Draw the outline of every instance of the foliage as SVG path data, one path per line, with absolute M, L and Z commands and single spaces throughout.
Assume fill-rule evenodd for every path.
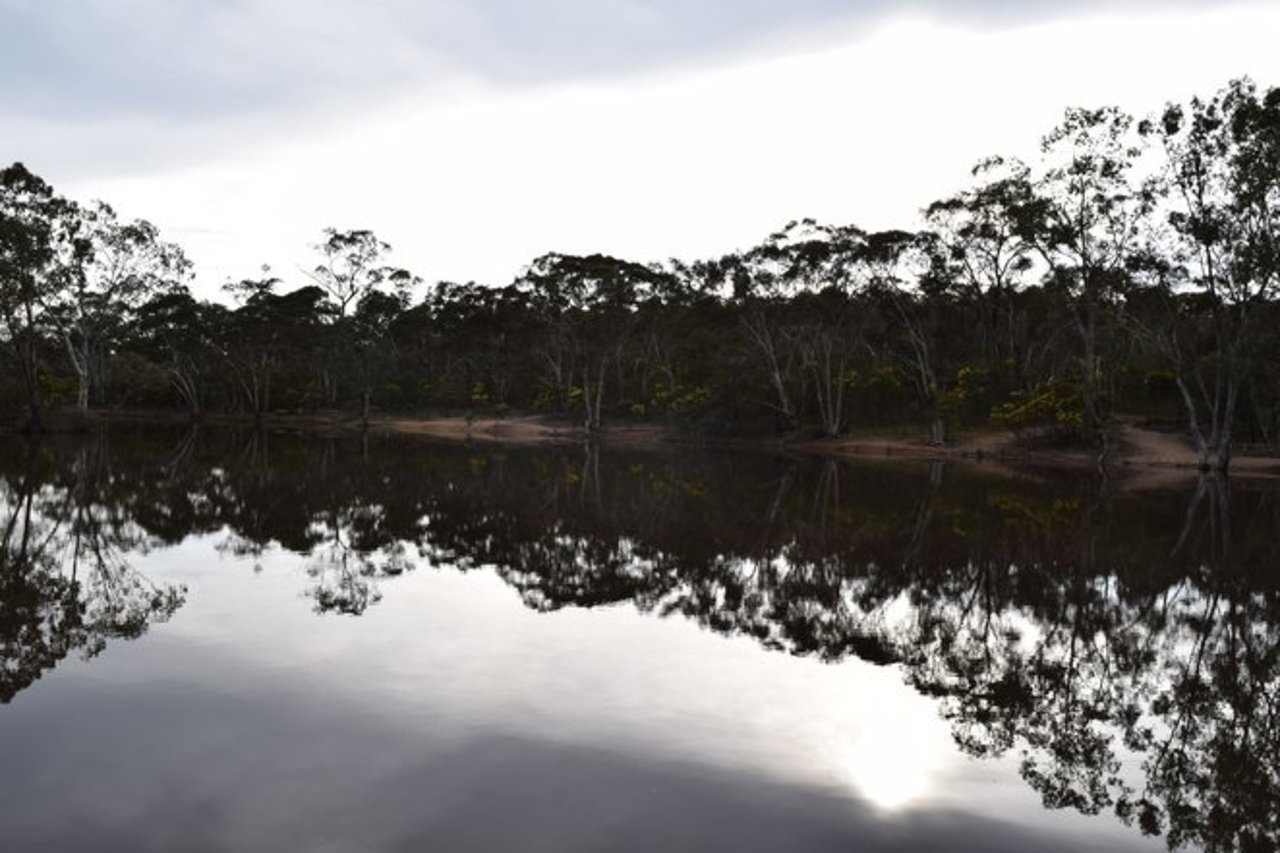
M 1114 107 L 1069 109 L 1045 138 L 1037 161 L 989 156 L 975 167 L 968 185 L 926 206 L 920 231 L 869 231 L 854 225 L 795 220 L 753 246 L 717 258 L 648 264 L 602 254 L 545 253 L 504 286 L 439 281 L 418 297 L 419 277 L 388 262 L 392 247 L 367 229 L 324 229 L 308 282 L 289 282 L 269 274 L 227 284 L 232 306 L 194 299 L 183 254 L 146 221 L 122 222 L 108 205 L 70 202 L 19 163 L 0 171 L 0 356 L 8 370 L 0 404 L 34 428 L 49 404 L 180 406 L 196 416 L 208 411 L 356 411 L 366 423 L 375 410 L 537 413 L 578 420 L 591 435 L 611 417 L 662 420 L 714 432 L 768 431 L 832 436 L 868 427 L 911 426 L 932 443 L 946 442 L 949 421 L 1020 429 L 1041 428 L 1086 439 L 1106 436 L 1117 414 L 1148 415 L 1180 406 L 1205 468 L 1226 468 L 1235 441 L 1275 444 L 1280 438 L 1280 386 L 1272 357 L 1280 318 L 1280 92 L 1239 79 L 1210 98 L 1170 105 L 1140 121 Z M 167 400 L 157 393 L 160 374 L 172 386 Z

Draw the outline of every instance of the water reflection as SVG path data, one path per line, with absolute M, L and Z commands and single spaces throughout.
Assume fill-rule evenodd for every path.
M 151 623 L 163 621 L 183 604 L 183 589 L 155 584 L 133 570 L 127 556 L 148 546 L 149 533 L 135 521 L 128 505 L 114 491 L 113 467 L 103 441 L 78 447 L 65 456 L 56 456 L 31 448 L 10 459 L 0 486 L 0 703 L 6 703 L 74 651 L 87 659 L 101 653 L 111 639 L 133 639 L 143 634 Z
M 216 535 L 223 551 L 253 560 L 280 548 L 299 553 L 311 606 L 321 613 L 357 616 L 394 591 L 396 577 L 427 566 L 492 571 L 538 612 L 626 603 L 644 612 L 688 619 L 719 633 L 748 636 L 766 648 L 833 661 L 851 657 L 888 666 L 935 702 L 961 749 L 976 757 L 1018 756 L 1021 775 L 1050 809 L 1110 814 L 1175 846 L 1272 851 L 1280 842 L 1280 588 L 1271 558 L 1278 517 L 1274 486 L 1204 480 L 1179 490 L 1137 493 L 1099 485 L 1088 478 L 1015 478 L 942 470 L 940 466 L 887 467 L 731 453 L 602 455 L 578 448 L 478 451 L 387 438 L 369 443 L 221 432 L 177 436 L 151 432 L 62 447 L 29 447 L 0 458 L 3 486 L 3 664 L 6 701 L 75 648 L 92 655 L 112 637 L 134 637 L 181 606 L 182 590 L 154 585 L 129 568 L 129 554 L 196 534 Z M 836 758 L 868 800 L 890 811 L 927 795 L 936 752 L 884 736 L 900 723 L 889 709 Z

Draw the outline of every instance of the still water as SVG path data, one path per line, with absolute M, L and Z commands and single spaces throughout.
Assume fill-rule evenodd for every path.
M 448 446 L 413 439 L 146 430 L 66 443 L 6 444 L 0 465 L 0 849 L 20 851 L 1151 850 L 1275 850 L 1280 842 L 1280 573 L 1275 560 L 1280 488 L 1269 482 L 1178 482 L 1144 490 L 1080 475 L 1011 474 L 918 463 L 839 462 L 734 451 L 641 452 Z

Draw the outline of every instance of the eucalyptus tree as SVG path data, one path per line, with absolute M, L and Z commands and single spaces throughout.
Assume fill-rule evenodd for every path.
M 247 294 L 237 309 L 210 315 L 215 322 L 213 343 L 231 374 L 238 397 L 259 423 L 277 399 L 274 392 L 281 378 L 290 371 L 295 379 L 311 370 L 318 338 L 328 310 L 324 293 L 319 287 L 309 286 L 279 295 L 274 293 L 278 278 L 244 279 L 225 287 L 233 293 Z M 306 397 L 304 388 L 298 397 Z
M 1020 326 L 1014 295 L 1025 286 L 1033 267 L 1033 246 L 1026 236 L 1028 220 L 1039 213 L 1029 168 L 1020 161 L 994 157 L 979 162 L 972 171 L 975 184 L 949 197 L 931 203 L 924 211 L 926 223 L 936 237 L 936 262 L 952 289 L 973 305 L 980 321 L 975 325 L 979 349 L 988 366 L 999 368 L 1006 362 L 1015 369 L 1017 383 L 1025 384 L 1029 345 L 1025 328 Z
M 362 297 L 349 321 L 351 336 L 354 372 L 360 392 L 361 423 L 367 426 L 370 419 L 373 391 L 380 378 L 388 374 L 397 357 L 395 337 L 390 333 L 394 322 L 407 306 L 407 295 L 403 292 L 389 294 L 374 290 Z
M 321 257 L 320 262 L 307 273 L 315 284 L 323 289 L 335 305 L 337 318 L 343 317 L 371 292 L 385 288 L 405 289 L 413 284 L 413 277 L 407 270 L 391 267 L 383 262 L 386 255 L 391 252 L 391 246 L 374 235 L 372 231 L 363 229 L 342 231 L 327 227 L 323 232 L 324 239 L 313 247 Z
M 193 417 L 198 417 L 205 409 L 205 386 L 217 353 L 213 337 L 219 308 L 196 300 L 184 286 L 157 294 L 138 307 L 129 344 L 164 370 L 174 390 Z
M 78 235 L 79 219 L 76 205 L 55 193 L 51 186 L 19 162 L 0 170 L 0 343 L 13 363 L 26 402 L 28 426 L 37 429 L 41 427 L 41 401 L 39 374 L 42 349 L 50 331 L 48 307 L 88 252 L 88 244 Z
M 506 407 L 522 386 L 532 387 L 537 370 L 530 363 L 537 335 L 527 293 L 514 284 L 499 288 L 467 283 L 440 282 L 429 293 L 424 303 L 429 311 L 437 344 L 439 389 L 448 399 L 465 399 L 468 405 L 479 404 Z
M 1164 186 L 1169 239 L 1157 261 L 1159 284 L 1167 292 L 1172 311 L 1152 329 L 1170 357 L 1201 467 L 1225 471 L 1230 460 L 1233 431 L 1242 387 L 1257 353 L 1260 311 L 1280 293 L 1280 144 L 1280 88 L 1259 92 L 1253 83 L 1239 79 L 1208 100 L 1193 99 L 1188 105 L 1170 104 L 1156 121 L 1143 122 L 1142 131 L 1159 139 L 1165 154 Z
M 179 287 L 189 274 L 190 266 L 178 245 L 161 240 L 157 227 L 143 220 L 122 223 L 109 205 L 99 202 L 81 209 L 78 238 L 82 246 L 79 262 L 67 270 L 63 285 L 48 296 L 48 314 L 64 345 L 78 382 L 76 405 L 81 412 L 88 410 L 91 392 L 100 384 L 108 347 L 118 341 L 124 329 L 135 319 L 137 309 L 151 297 Z
M 743 307 L 743 324 L 753 344 L 764 359 L 778 396 L 780 413 L 794 422 L 797 416 L 786 386 L 779 344 L 780 337 L 797 357 L 807 384 L 812 388 L 822 434 L 834 437 L 847 427 L 846 393 L 851 383 L 853 366 L 863 344 L 866 316 L 857 303 L 858 294 L 866 282 L 858 263 L 866 234 L 854 226 L 828 226 L 809 219 L 790 223 L 743 256 L 745 275 L 738 295 Z M 780 318 L 778 314 L 779 301 L 786 306 Z
M 1135 138 L 1132 118 L 1115 107 L 1095 109 L 1069 108 L 1062 122 L 1044 138 L 1045 169 L 1035 182 L 1034 216 L 1020 219 L 1019 236 L 1029 241 L 1049 270 L 1048 284 L 1070 296 L 1070 321 L 1078 334 L 1080 349 L 1079 374 L 1082 428 L 1086 433 L 1102 435 L 1106 458 L 1106 425 L 1110 416 L 1110 404 L 1104 393 L 1111 366 L 1106 360 L 1106 333 L 1116 329 L 1115 319 L 1131 280 L 1130 262 L 1139 248 L 1144 226 L 1156 203 L 1153 188 L 1139 176 L 1140 140 Z
M 947 266 L 937 263 L 940 252 L 936 236 L 928 232 L 921 234 L 892 230 L 867 235 L 858 255 L 870 286 L 887 310 L 900 335 L 890 337 L 888 344 L 903 360 L 915 386 L 920 403 L 930 419 L 928 444 L 939 447 L 947 442 L 947 427 L 943 407 L 946 383 L 942 373 L 943 326 L 956 318 L 953 314 L 946 315 L 946 290 L 951 283 Z
M 529 295 L 530 302 L 541 321 L 546 338 L 545 357 L 557 383 L 571 382 L 574 374 L 580 375 L 585 430 L 590 434 L 600 431 L 607 373 L 615 369 L 637 323 L 637 307 L 648 295 L 669 285 L 672 273 L 649 266 L 604 255 L 577 256 L 552 253 L 534 260 L 518 283 Z
M 794 374 L 797 361 L 792 339 L 785 333 L 789 304 L 781 280 L 762 262 L 756 249 L 749 252 L 731 254 L 691 265 L 690 272 L 701 288 L 717 297 L 727 299 L 734 308 L 749 347 L 761 364 L 773 394 L 773 401 L 764 403 L 777 417 L 784 428 L 793 429 L 799 426 L 800 411 Z
M 716 429 L 731 413 L 743 386 L 739 351 L 729 344 L 735 336 L 736 317 L 719 294 L 706 290 L 697 265 L 688 265 L 673 259 L 663 266 L 671 275 L 638 306 L 639 321 L 635 343 L 629 354 L 635 382 L 634 393 L 640 412 L 700 420 L 705 427 Z
M 391 296 L 403 306 L 407 305 L 410 292 L 421 281 L 407 270 L 385 263 L 393 247 L 376 237 L 372 231 L 363 229 L 340 231 L 328 227 L 323 232 L 324 239 L 313 247 L 320 256 L 319 262 L 308 273 L 314 284 L 324 291 L 333 307 L 328 345 L 329 353 L 322 371 L 322 378 L 330 403 L 338 403 L 340 374 L 347 373 L 359 388 L 362 418 L 367 423 L 373 384 L 370 378 L 373 366 L 370 361 L 382 347 L 389 345 L 385 324 L 370 322 L 369 312 L 362 318 L 352 316 L 362 303 L 385 305 L 383 301 L 369 301 L 376 294 Z

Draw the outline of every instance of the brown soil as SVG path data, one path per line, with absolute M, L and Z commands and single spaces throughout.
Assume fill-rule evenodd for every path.
M 705 439 L 720 444 L 829 456 L 951 460 L 962 460 L 992 467 L 1037 466 L 1096 469 L 1098 452 L 1092 449 L 1060 449 L 1029 446 L 1024 437 L 1005 431 L 990 430 L 958 436 L 952 443 L 938 448 L 908 437 L 856 436 L 830 439 L 808 438 L 757 438 Z M 443 440 L 521 444 L 581 442 L 584 434 L 580 426 L 539 416 L 500 418 L 378 418 L 369 425 L 375 431 L 422 435 Z M 1181 435 L 1149 429 L 1127 421 L 1119 425 L 1107 464 L 1109 473 L 1143 485 L 1185 478 L 1196 471 L 1197 461 L 1192 443 Z M 705 440 L 659 425 L 608 425 L 597 438 L 608 446 L 648 447 L 681 443 L 700 443 Z M 332 413 L 316 415 L 271 416 L 265 424 L 274 427 L 345 431 L 360 428 L 359 419 Z M 1280 457 L 1240 454 L 1232 459 L 1232 474 L 1254 477 L 1280 477 Z M 108 415 L 106 419 L 155 420 L 145 413 Z M 244 418 L 211 417 L 208 422 L 245 422 Z
M 513 418 L 505 419 L 483 418 L 470 419 L 462 418 L 396 418 L 373 420 L 371 427 L 379 431 L 425 435 L 440 439 L 474 441 L 490 441 L 516 443 L 538 443 L 570 439 L 576 436 L 576 431 L 543 419 L 535 418 Z
M 814 451 L 854 456 L 881 456 L 934 459 L 961 459 L 993 465 L 1029 465 L 1097 469 L 1099 452 L 1095 449 L 1060 449 L 1029 446 L 1025 439 L 1011 432 L 987 431 L 963 437 L 944 447 L 931 447 L 922 442 L 875 438 L 838 439 L 808 443 Z M 1106 464 L 1109 474 L 1123 478 L 1133 486 L 1155 486 L 1186 478 L 1198 470 L 1198 461 L 1192 442 L 1181 435 L 1149 429 L 1126 421 L 1118 426 Z M 1231 471 L 1236 476 L 1262 477 L 1280 477 L 1280 458 L 1259 455 L 1238 455 L 1232 458 Z
M 876 436 L 823 439 L 733 439 L 719 443 L 834 456 L 961 460 L 995 466 L 1030 465 L 1096 469 L 1098 452 L 1090 449 L 1051 449 L 1028 447 L 1019 435 L 1003 431 L 985 431 L 965 435 L 944 447 L 935 447 L 905 438 Z M 1198 463 L 1191 442 L 1183 437 L 1124 422 L 1119 428 L 1107 463 L 1110 473 L 1145 485 L 1184 478 L 1195 471 Z M 373 426 L 380 430 L 427 435 L 453 440 L 488 441 L 525 444 L 581 441 L 583 434 L 580 428 L 535 417 L 503 419 L 393 419 L 377 421 Z M 656 425 L 607 426 L 598 438 L 610 446 L 647 446 L 686 442 L 693 439 L 675 430 Z M 1280 477 L 1280 458 L 1242 455 L 1232 459 L 1233 475 Z
M 516 417 L 512 418 L 396 418 L 373 420 L 370 425 L 372 429 L 386 432 L 425 435 L 440 439 L 521 444 L 576 442 L 583 440 L 584 432 L 580 427 L 538 417 Z M 604 443 L 614 446 L 650 446 L 677 442 L 687 438 L 680 433 L 659 425 L 613 425 L 602 431 L 598 438 Z

